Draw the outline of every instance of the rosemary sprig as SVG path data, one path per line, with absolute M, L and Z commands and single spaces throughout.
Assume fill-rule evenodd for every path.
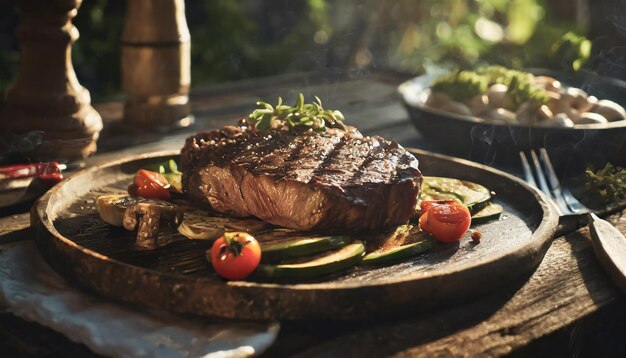
M 257 107 L 248 117 L 253 123 L 256 129 L 260 131 L 264 131 L 270 129 L 278 129 L 294 131 L 308 130 L 310 129 L 317 132 L 324 132 L 327 128 L 335 128 L 333 127 L 345 128 L 343 124 L 344 118 L 343 114 L 337 110 L 324 109 L 320 98 L 316 96 L 313 103 L 304 104 L 304 95 L 300 93 L 294 106 L 284 105 L 280 96 L 275 107 L 266 102 L 260 101 L 256 103 Z

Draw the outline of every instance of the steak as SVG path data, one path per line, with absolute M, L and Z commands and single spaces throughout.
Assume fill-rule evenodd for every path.
M 379 137 L 364 137 L 356 130 L 329 130 L 325 133 L 306 133 L 297 135 L 283 130 L 255 131 L 243 123 L 239 126 L 228 126 L 214 131 L 198 133 L 188 138 L 181 152 L 183 189 L 191 200 L 209 204 L 213 210 L 239 217 L 254 216 L 272 224 L 298 230 L 351 231 L 377 230 L 384 227 L 406 223 L 415 213 L 422 180 L 417 159 L 398 144 Z

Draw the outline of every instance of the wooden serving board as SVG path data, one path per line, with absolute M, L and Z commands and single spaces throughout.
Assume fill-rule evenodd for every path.
M 476 227 L 482 234 L 481 244 L 473 244 L 467 235 L 459 243 L 438 246 L 435 250 L 396 265 L 374 268 L 359 267 L 315 282 L 288 284 L 245 282 L 227 282 L 218 277 L 204 258 L 204 252 L 211 244 L 205 241 L 181 240 L 152 252 L 138 252 L 130 250 L 131 233 L 108 225 L 99 219 L 95 206 L 95 198 L 106 193 L 123 192 L 137 170 L 150 164 L 174 157 L 177 153 L 155 153 L 127 159 L 81 171 L 58 185 L 41 198 L 32 211 L 31 223 L 36 229 L 36 241 L 43 255 L 52 267 L 69 280 L 85 288 L 111 298 L 141 306 L 205 316 L 244 319 L 366 319 L 427 309 L 439 304 L 462 300 L 487 292 L 508 281 L 532 270 L 539 264 L 550 244 L 558 222 L 558 215 L 542 194 L 511 175 L 472 162 L 418 150 L 411 150 L 419 160 L 423 175 L 452 177 L 477 182 L 498 193 L 495 200 L 506 208 L 503 218 Z

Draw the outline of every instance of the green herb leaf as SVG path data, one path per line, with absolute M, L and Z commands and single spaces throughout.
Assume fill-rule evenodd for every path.
M 605 167 L 595 172 L 590 168 L 586 170 L 585 174 L 586 178 L 586 189 L 588 194 L 592 194 L 601 198 L 605 203 L 618 202 L 626 199 L 626 169 L 612 165 L 611 163 L 607 163 Z
M 324 132 L 327 127 L 346 129 L 342 122 L 346 119 L 341 112 L 336 110 L 324 110 L 321 99 L 316 96 L 314 103 L 305 103 L 304 95 L 300 93 L 297 98 L 295 106 L 284 105 L 280 96 L 277 105 L 274 107 L 267 103 L 261 101 L 257 102 L 257 108 L 248 117 L 254 125 L 257 130 L 264 131 L 273 128 L 286 128 L 292 131 L 296 131 L 300 128 L 306 130 L 311 129 L 318 132 Z

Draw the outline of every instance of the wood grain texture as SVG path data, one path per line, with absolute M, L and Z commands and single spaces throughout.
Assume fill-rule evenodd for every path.
M 422 310 L 462 296 L 470 297 L 492 289 L 536 267 L 547 249 L 557 224 L 557 215 L 538 191 L 529 187 L 517 178 L 474 163 L 416 150 L 422 170 L 426 175 L 455 177 L 480 183 L 497 192 L 499 201 L 506 209 L 505 218 L 476 227 L 483 232 L 482 245 L 472 245 L 467 237 L 455 246 L 447 245 L 426 254 L 396 265 L 379 268 L 358 268 L 318 281 L 294 284 L 259 283 L 246 281 L 226 283 L 209 270 L 203 256 L 207 243 L 187 240 L 176 242 L 160 251 L 140 255 L 127 247 L 129 232 L 117 230 L 99 220 L 93 204 L 98 195 L 123 192 L 135 171 L 152 162 L 160 162 L 172 155 L 155 154 L 142 156 L 91 168 L 75 175 L 48 192 L 38 203 L 33 218 L 38 246 L 53 268 L 78 284 L 112 298 L 144 306 L 191 314 L 244 319 L 371 319 L 377 316 L 398 315 L 407 311 Z M 412 300 L 422 300 L 421 306 L 411 305 Z
M 622 233 L 612 225 L 604 220 L 600 219 L 593 213 L 589 214 L 590 220 L 589 226 L 591 238 L 596 256 L 604 268 L 611 276 L 618 287 L 626 294 L 626 239 Z
M 508 354 L 537 339 L 564 327 L 600 309 L 622 295 L 596 260 L 589 238 L 588 228 L 583 229 L 555 240 L 538 268 L 527 280 L 523 279 L 481 299 L 430 314 L 363 328 L 354 326 L 335 333 L 333 338 L 317 339 L 309 337 L 312 347 L 299 355 L 304 357 L 325 356 L 358 357 L 363 356 L 471 357 L 476 356 L 500 356 Z M 626 209 L 620 214 L 616 215 L 613 221 L 621 232 L 626 232 Z M 313 328 L 315 332 L 330 328 L 321 325 Z M 282 344 L 284 337 L 280 337 L 277 346 Z

